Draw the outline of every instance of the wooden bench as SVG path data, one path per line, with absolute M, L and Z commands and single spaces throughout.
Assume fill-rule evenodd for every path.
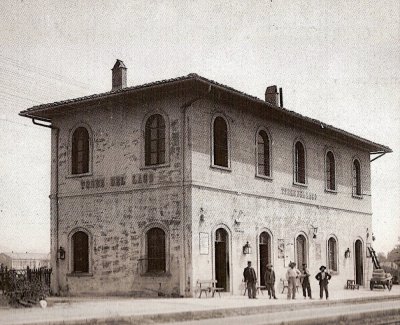
M 355 280 L 347 280 L 346 289 L 350 289 L 352 290 L 356 289 L 359 290 L 359 285 L 355 283 Z
M 284 293 L 285 288 L 288 289 L 288 281 L 284 279 L 281 278 L 280 281 L 282 284 L 282 293 Z M 296 280 L 296 290 L 298 293 L 299 289 L 299 281 Z
M 202 293 L 205 292 L 207 298 L 208 293 L 210 292 L 212 293 L 212 297 L 214 297 L 216 291 L 218 293 L 221 298 L 220 293 L 220 292 L 224 290 L 224 288 L 220 288 L 216 287 L 217 281 L 218 280 L 198 280 L 197 283 L 198 286 L 200 291 L 199 298 L 201 298 Z
M 256 288 L 257 293 L 260 293 L 260 291 L 263 296 L 263 290 L 266 290 L 266 286 L 263 286 L 257 285 Z M 246 284 L 245 282 L 245 287 L 244 291 L 243 296 L 245 296 L 248 289 Z

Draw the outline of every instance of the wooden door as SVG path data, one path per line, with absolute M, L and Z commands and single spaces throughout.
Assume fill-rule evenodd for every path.
M 361 285 L 363 285 L 363 252 L 362 243 L 360 240 L 356 240 L 355 245 L 355 272 L 356 276 L 355 278 L 356 284 Z
M 228 239 L 228 235 L 225 229 L 220 228 L 216 231 L 215 250 L 215 274 L 217 282 L 217 287 L 224 288 L 224 291 L 229 291 L 229 258 Z

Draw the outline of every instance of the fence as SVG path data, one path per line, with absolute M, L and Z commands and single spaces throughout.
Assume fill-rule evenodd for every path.
M 37 300 L 50 294 L 50 282 L 52 270 L 47 268 L 30 269 L 29 267 L 22 270 L 16 270 L 1 266 L 0 269 L 0 290 L 9 297 L 11 301 L 28 300 Z

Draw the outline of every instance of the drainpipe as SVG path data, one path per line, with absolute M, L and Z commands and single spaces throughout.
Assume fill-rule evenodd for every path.
M 206 97 L 210 93 L 213 88 L 210 84 L 206 92 L 190 100 L 182 105 L 181 106 L 183 118 L 182 127 L 182 189 L 182 196 L 183 200 L 182 207 L 182 218 L 186 217 L 186 197 L 185 184 L 186 174 L 185 170 L 186 166 L 186 127 L 187 109 L 191 107 L 196 102 Z M 186 234 L 185 230 L 186 222 L 186 218 L 184 223 L 182 219 L 182 250 L 183 254 L 182 269 L 182 278 L 184 282 L 183 289 L 181 286 L 181 295 L 183 294 L 186 296 L 186 260 Z M 191 290 L 191 279 L 189 282 L 189 290 Z
M 55 259 L 56 265 L 53 275 L 52 288 L 53 294 L 58 294 L 59 288 L 59 262 L 58 258 L 59 238 L 59 215 L 58 192 L 58 157 L 59 135 L 59 128 L 56 127 L 50 124 L 45 124 L 37 122 L 34 117 L 32 119 L 33 124 L 51 129 L 51 150 L 52 154 L 51 171 L 51 189 L 49 197 L 51 201 L 51 229 L 54 229 L 55 234 L 55 241 L 54 243 L 51 237 L 51 250 L 52 252 L 51 259 Z M 42 120 L 45 122 L 50 122 L 46 120 Z

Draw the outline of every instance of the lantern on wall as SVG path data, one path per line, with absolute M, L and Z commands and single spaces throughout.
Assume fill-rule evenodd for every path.
M 243 254 L 248 255 L 246 254 L 251 254 L 251 247 L 248 241 L 247 241 L 245 245 L 243 247 Z
M 351 252 L 350 254 L 350 250 L 348 247 L 347 250 L 346 249 L 344 256 L 345 254 L 345 258 L 350 258 Z
M 66 253 L 64 248 L 61 245 L 60 247 L 57 251 L 57 258 L 60 260 L 64 260 L 65 258 L 65 253 Z

